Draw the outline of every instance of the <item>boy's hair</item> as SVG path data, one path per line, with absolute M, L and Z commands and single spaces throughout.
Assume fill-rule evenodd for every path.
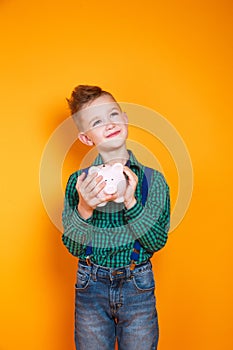
M 94 100 L 102 95 L 109 95 L 115 101 L 116 101 L 112 94 L 108 92 L 103 90 L 99 87 L 98 86 L 84 85 L 77 85 L 79 86 L 75 87 L 71 95 L 71 98 L 67 100 L 69 108 L 73 116 L 75 114 L 80 110 L 81 110 L 83 106 L 90 102 L 94 101 Z

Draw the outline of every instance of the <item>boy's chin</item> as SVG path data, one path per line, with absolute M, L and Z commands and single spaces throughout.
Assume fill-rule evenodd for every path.
M 124 138 L 113 138 L 111 139 L 110 139 L 98 145 L 97 147 L 100 151 L 101 149 L 103 150 L 107 150 L 116 149 L 124 145 L 126 141 L 126 139 Z

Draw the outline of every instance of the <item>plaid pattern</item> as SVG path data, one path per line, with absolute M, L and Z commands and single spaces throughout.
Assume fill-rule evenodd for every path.
M 143 176 L 145 167 L 139 163 L 131 151 L 128 151 L 130 156 L 126 165 L 130 167 L 138 177 L 138 184 L 135 193 L 137 202 L 131 209 L 127 210 L 122 203 L 109 202 L 103 207 L 98 207 L 94 210 L 91 218 L 84 220 L 77 211 L 78 195 L 76 188 L 77 177 L 82 173 L 81 169 L 70 176 L 66 188 L 64 208 L 62 216 L 64 231 L 62 238 L 64 244 L 71 254 L 82 259 L 86 259 L 86 248 L 91 242 L 93 253 L 91 260 L 95 263 L 102 266 L 113 268 L 125 266 L 130 264 L 130 257 L 133 247 L 135 239 L 139 240 L 141 247 L 138 263 L 144 262 L 151 258 L 154 252 L 158 251 L 166 244 L 168 231 L 170 224 L 170 203 L 169 188 L 163 175 L 159 171 L 153 170 L 146 203 L 144 207 L 141 202 L 142 197 L 141 192 Z M 102 159 L 99 154 L 92 165 L 98 165 L 102 164 Z

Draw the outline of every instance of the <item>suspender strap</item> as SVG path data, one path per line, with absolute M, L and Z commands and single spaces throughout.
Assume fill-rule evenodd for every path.
M 144 173 L 142 183 L 142 189 L 141 193 L 142 197 L 141 202 L 144 207 L 147 199 L 148 191 L 151 180 L 153 169 L 146 167 L 144 169 Z M 130 268 L 131 270 L 135 269 L 136 263 L 139 259 L 139 257 L 141 246 L 139 241 L 135 240 L 133 248 L 133 250 L 130 257 L 131 261 Z M 88 265 L 91 265 L 91 259 L 90 261 L 91 256 L 93 253 L 92 247 L 92 243 L 91 240 L 86 248 L 86 261 Z M 83 170 L 87 175 L 88 171 L 88 168 L 83 169 Z
M 145 167 L 144 172 L 142 183 L 142 193 L 141 191 L 142 198 L 141 202 L 144 207 L 147 199 L 147 198 L 149 187 L 151 181 L 152 171 L 153 171 L 151 168 L 147 167 Z M 137 240 L 136 239 L 133 248 L 133 250 L 130 257 L 131 261 L 130 268 L 132 270 L 134 270 L 136 263 L 139 259 L 139 257 L 141 246 L 139 241 Z
M 154 170 L 148 167 L 145 167 L 144 170 L 144 172 L 142 184 L 142 198 L 141 202 L 144 207 L 147 199 L 147 197 L 149 188 L 153 171 Z
M 89 267 L 91 264 L 91 260 L 90 260 L 92 253 L 92 248 L 91 241 L 90 241 L 88 246 L 86 248 L 86 261 Z

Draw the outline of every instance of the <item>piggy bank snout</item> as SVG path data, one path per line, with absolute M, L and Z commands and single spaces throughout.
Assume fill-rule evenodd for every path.
M 117 192 L 117 184 L 112 182 L 111 179 L 110 181 L 106 181 L 105 180 L 106 184 L 104 188 L 104 192 L 107 194 L 113 194 Z
M 117 192 L 117 188 L 113 186 L 109 186 L 105 188 L 105 193 L 108 194 L 113 194 Z

